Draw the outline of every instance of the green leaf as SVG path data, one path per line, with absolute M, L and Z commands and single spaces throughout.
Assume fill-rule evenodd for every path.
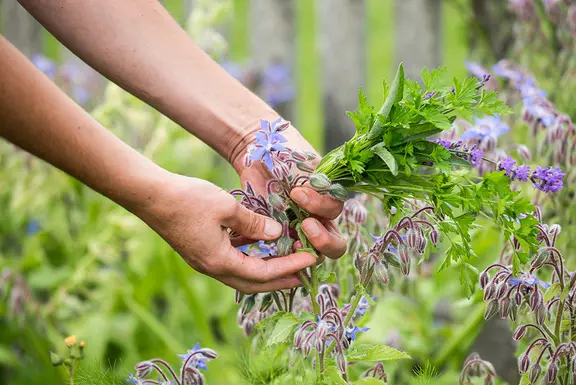
M 460 278 L 461 285 L 465 290 L 465 295 L 469 298 L 473 294 L 475 287 L 479 274 L 478 269 L 472 265 L 466 262 L 462 263 Z
M 323 372 L 322 374 L 324 382 L 324 384 L 329 385 L 348 385 L 348 383 L 343 379 L 341 374 L 338 369 L 334 366 L 328 366 Z
M 528 372 L 521 376 L 519 385 L 530 385 L 529 372 Z
M 394 104 L 402 100 L 404 91 L 404 73 L 403 64 L 400 63 L 394 80 L 391 86 L 390 90 L 382 107 L 378 113 L 378 118 L 368 134 L 368 139 L 372 140 L 379 137 L 383 132 L 383 124 L 387 121 Z
M 547 302 L 551 300 L 554 296 L 560 292 L 561 288 L 559 284 L 560 283 L 555 283 L 548 288 L 544 296 L 544 302 Z
M 386 164 L 390 170 L 393 176 L 398 176 L 398 165 L 393 155 L 385 148 L 383 143 L 379 143 L 371 148 L 377 156 L 381 158 Z
M 386 383 L 382 381 L 375 378 L 370 377 L 366 377 L 354 382 L 353 385 L 386 385 Z
M 410 359 L 411 357 L 405 353 L 385 345 L 380 345 L 360 344 L 351 347 L 347 353 L 347 357 L 350 362 L 359 361 L 394 361 L 402 359 Z
M 284 342 L 292 333 L 300 321 L 293 313 L 286 313 L 278 320 L 270 336 L 267 341 L 267 347 L 275 344 Z

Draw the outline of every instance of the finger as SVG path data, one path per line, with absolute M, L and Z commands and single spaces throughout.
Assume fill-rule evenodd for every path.
M 282 232 L 282 225 L 271 218 L 255 213 L 249 210 L 238 202 L 236 202 L 235 208 L 226 214 L 222 221 L 223 225 L 235 231 L 236 233 L 249 239 L 268 240 L 273 240 L 279 238 Z
M 308 267 L 316 263 L 316 258 L 311 254 L 304 252 L 293 253 L 287 256 L 268 258 L 264 259 L 245 255 L 236 249 L 231 247 L 228 254 L 232 258 L 227 264 L 226 275 L 234 276 L 248 280 L 263 283 L 287 276 L 295 274 L 299 271 Z
M 258 283 L 235 277 L 223 276 L 215 276 L 215 278 L 227 285 L 245 294 L 251 294 L 269 292 L 290 289 L 301 286 L 303 285 L 297 276 L 292 275 L 287 277 L 280 278 L 266 283 Z
M 343 202 L 340 201 L 326 195 L 322 195 L 308 186 L 303 186 L 292 189 L 290 196 L 297 204 L 311 214 L 323 218 L 330 219 L 334 219 L 341 213 L 343 206 Z
M 317 218 L 306 218 L 302 224 L 302 229 L 309 240 L 318 251 L 330 258 L 335 259 L 341 257 L 346 251 L 347 246 L 345 241 L 332 222 L 328 221 L 321 223 Z
M 294 242 L 292 250 L 294 252 L 298 252 L 298 249 L 301 249 L 303 246 L 301 242 L 302 241 L 298 241 Z M 324 254 L 319 254 L 317 259 L 316 264 L 318 265 L 324 262 L 325 261 L 325 257 Z

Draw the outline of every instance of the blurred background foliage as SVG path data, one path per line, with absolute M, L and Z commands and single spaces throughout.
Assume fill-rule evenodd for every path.
M 177 357 L 198 342 L 219 351 L 220 358 L 211 363 L 206 375 L 209 384 L 268 384 L 274 369 L 273 352 L 250 353 L 248 340 L 236 324 L 237 307 L 232 290 L 190 269 L 157 235 L 129 213 L 69 177 L 3 141 L 0 145 L 0 298 L 0 378 L 2 384 L 61 384 L 67 381 L 65 370 L 51 368 L 48 350 L 63 351 L 63 337 L 74 334 L 87 342 L 86 360 L 124 375 L 140 360 L 160 356 L 175 364 Z M 372 101 L 380 101 L 382 78 L 389 78 L 399 61 L 404 61 L 412 78 L 423 67 L 447 65 L 451 75 L 465 76 L 467 58 L 489 68 L 502 58 L 513 59 L 533 73 L 558 109 L 574 119 L 576 110 L 571 98 L 575 86 L 573 39 L 563 36 L 553 12 L 546 12 L 537 19 L 526 17 L 511 6 L 522 2 L 493 0 L 167 0 L 162 2 L 193 39 L 234 76 L 256 92 L 296 125 L 315 147 L 323 151 L 343 141 L 353 129 L 343 111 L 355 109 L 357 87 L 363 86 Z M 411 279 L 379 297 L 366 338 L 392 345 L 410 353 L 415 361 L 387 368 L 396 385 L 416 383 L 412 370 L 429 362 L 444 376 L 429 383 L 456 384 L 459 368 L 471 349 L 478 350 L 484 359 L 492 360 L 504 379 L 516 384 L 514 347 L 504 321 L 484 323 L 481 297 L 466 299 L 453 269 L 437 274 L 434 260 Z M 15 0 L 0 0 L 0 31 L 17 45 L 33 62 L 115 134 L 169 171 L 206 179 L 228 190 L 240 183 L 233 170 L 208 147 L 148 106 L 100 77 L 67 50 L 20 8 Z M 549 219 L 564 226 L 563 243 L 568 256 L 574 251 L 574 240 L 569 240 L 575 216 L 573 187 L 548 204 L 555 209 Z M 492 228 L 481 228 L 475 240 L 476 264 L 479 269 L 498 259 L 503 241 Z M 520 120 L 520 110 L 508 120 L 513 130 L 500 140 L 533 146 L 537 139 Z M 567 28 L 569 35 L 576 24 L 574 10 Z M 549 164 L 549 156 L 533 160 L 534 164 Z M 570 2 L 560 2 L 565 12 Z

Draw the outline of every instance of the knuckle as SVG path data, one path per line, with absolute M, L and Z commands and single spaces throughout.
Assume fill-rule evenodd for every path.
M 246 231 L 250 234 L 256 234 L 260 232 L 260 230 L 263 226 L 263 218 L 260 216 L 254 213 L 248 211 L 249 214 L 247 214 L 249 217 L 247 224 L 247 228 Z
M 223 264 L 219 261 L 212 259 L 206 259 L 200 263 L 200 265 L 203 270 L 212 274 L 221 275 L 225 273 L 225 270 Z

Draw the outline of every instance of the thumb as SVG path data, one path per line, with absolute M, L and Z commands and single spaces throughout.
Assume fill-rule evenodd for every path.
M 273 219 L 249 210 L 238 202 L 237 203 L 236 209 L 227 217 L 223 219 L 223 225 L 233 230 L 238 234 L 253 240 L 273 240 L 279 238 L 282 233 L 282 225 Z

